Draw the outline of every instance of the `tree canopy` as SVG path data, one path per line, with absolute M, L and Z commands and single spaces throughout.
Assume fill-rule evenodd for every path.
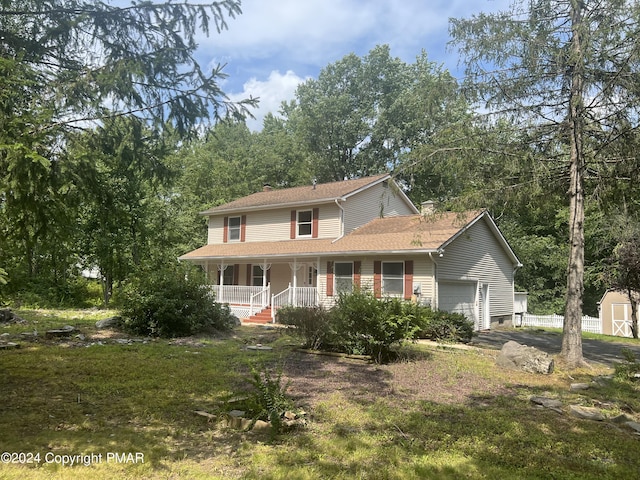
M 514 2 L 509 10 L 492 14 L 481 14 L 468 19 L 456 19 L 451 22 L 451 33 L 466 61 L 467 88 L 482 107 L 491 115 L 521 126 L 537 159 L 536 170 L 563 182 L 567 191 L 569 238 L 565 319 L 562 355 L 570 365 L 582 363 L 581 328 L 584 289 L 585 215 L 586 190 L 596 180 L 606 180 L 599 173 L 605 163 L 636 161 L 619 155 L 621 146 L 630 137 L 634 137 L 638 122 L 638 92 L 634 79 L 640 71 L 637 34 L 640 24 L 638 2 L 619 0 L 605 3 L 574 0 L 537 0 L 529 2 Z M 523 152 L 522 143 L 516 142 L 511 152 Z

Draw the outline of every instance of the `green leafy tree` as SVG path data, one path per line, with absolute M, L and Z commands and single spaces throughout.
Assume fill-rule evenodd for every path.
M 156 199 L 160 195 L 161 187 L 171 181 L 172 173 L 163 161 L 172 148 L 170 140 L 155 135 L 139 120 L 132 116 L 105 120 L 102 126 L 87 134 L 72 139 L 69 149 L 78 165 L 89 165 L 81 182 L 85 196 L 78 214 L 82 232 L 79 249 L 86 260 L 100 269 L 103 283 L 104 303 L 108 304 L 112 294 L 114 282 L 124 281 L 143 260 L 150 260 L 153 246 L 162 243 L 157 240 L 164 230 L 152 230 L 151 223 L 156 215 L 162 216 L 163 212 Z
M 197 34 L 226 28 L 228 19 L 240 14 L 240 1 L 224 0 L 209 3 L 132 1 L 129 6 L 115 6 L 107 2 L 88 0 L 4 0 L 0 5 L 0 164 L 0 262 L 11 272 L 13 289 L 36 280 L 59 284 L 86 252 L 77 251 L 77 228 L 85 178 L 98 177 L 91 163 L 80 163 L 66 153 L 72 137 L 77 132 L 109 127 L 109 123 L 123 117 L 139 119 L 147 127 L 136 131 L 157 135 L 169 125 L 181 137 L 191 135 L 202 122 L 225 117 L 242 118 L 256 101 L 252 99 L 236 103 L 230 102 L 219 86 L 225 75 L 220 66 L 204 71 L 194 57 Z M 144 138 L 136 138 L 130 144 L 144 144 Z M 123 226 L 112 222 L 115 229 Z
M 543 171 L 554 172 L 553 177 L 564 182 L 569 210 L 568 233 L 569 243 L 565 316 L 561 357 L 571 366 L 582 365 L 581 320 L 583 311 L 585 234 L 585 189 L 587 182 L 605 161 L 611 161 L 617 152 L 616 145 L 632 134 L 637 125 L 639 104 L 634 79 L 640 67 L 637 45 L 638 3 L 633 1 L 616 0 L 606 4 L 573 0 L 538 0 L 529 2 L 515 2 L 508 11 L 474 16 L 469 19 L 452 19 L 451 34 L 466 60 L 467 87 L 476 94 L 479 104 L 493 115 L 519 124 L 529 139 L 528 143 Z M 519 142 L 508 151 L 517 151 L 523 145 Z
M 317 79 L 309 80 L 298 87 L 295 101 L 282 107 L 288 128 L 307 151 L 318 181 L 332 181 L 378 173 L 390 170 L 401 170 L 415 159 L 410 155 L 418 146 L 431 142 L 467 114 L 467 104 L 459 91 L 457 82 L 444 68 L 429 61 L 425 52 L 418 56 L 415 63 L 409 64 L 391 56 L 389 45 L 378 45 L 363 57 L 350 54 L 324 68 Z M 417 179 L 409 185 L 411 179 L 399 176 L 411 188 L 422 184 L 423 178 Z

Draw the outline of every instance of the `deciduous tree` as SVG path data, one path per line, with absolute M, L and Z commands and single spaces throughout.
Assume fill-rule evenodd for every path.
M 507 119 L 522 127 L 542 164 L 551 165 L 556 177 L 565 181 L 569 210 L 569 242 L 565 318 L 561 355 L 571 367 L 583 364 L 581 335 L 584 283 L 585 184 L 587 180 L 595 177 L 602 163 L 613 160 L 616 145 L 633 133 L 638 124 L 640 103 L 635 78 L 640 71 L 638 1 L 587 2 L 579 0 L 534 0 L 517 2 L 507 11 L 452 20 L 451 31 L 454 43 L 459 46 L 466 62 L 467 87 L 477 95 L 478 106 L 494 116 Z

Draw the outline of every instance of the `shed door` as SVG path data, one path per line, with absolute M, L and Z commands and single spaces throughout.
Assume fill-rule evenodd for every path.
M 460 313 L 466 316 L 469 320 L 473 321 L 475 330 L 480 330 L 479 320 L 476 311 L 476 300 L 477 284 L 474 282 L 438 282 L 438 309 L 455 313 Z
M 628 337 L 632 337 L 631 324 L 631 306 L 628 304 L 612 304 L 612 332 L 614 336 Z

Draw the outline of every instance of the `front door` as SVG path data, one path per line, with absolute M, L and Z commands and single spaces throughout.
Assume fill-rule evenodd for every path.
M 297 273 L 297 285 L 300 287 L 317 287 L 317 270 L 314 263 L 303 263 L 299 269 Z

